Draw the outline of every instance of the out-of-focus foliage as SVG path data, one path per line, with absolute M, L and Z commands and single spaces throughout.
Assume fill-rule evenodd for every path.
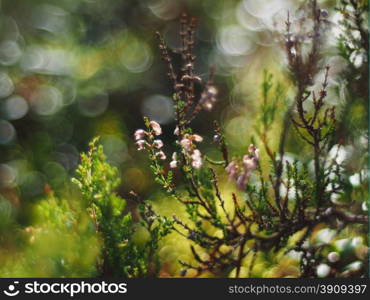
M 58 199 L 52 194 L 32 207 L 31 213 L 33 221 L 31 225 L 24 228 L 18 228 L 13 234 L 17 235 L 11 238 L 6 246 L 1 249 L 1 253 L 3 258 L 0 267 L 1 277 L 85 277 L 96 276 L 97 272 L 96 267 L 96 258 L 100 250 L 100 243 L 97 237 L 92 223 L 78 201 L 68 201 L 64 199 Z

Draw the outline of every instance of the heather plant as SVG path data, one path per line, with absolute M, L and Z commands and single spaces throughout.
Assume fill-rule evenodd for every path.
M 251 143 L 243 156 L 239 157 L 230 153 L 221 126 L 215 121 L 214 143 L 220 151 L 219 158 L 209 157 L 201 152 L 203 139 L 192 126 L 192 121 L 203 111 L 210 111 L 219 102 L 217 89 L 213 81 L 213 68 L 206 82 L 195 72 L 194 38 L 197 21 L 182 14 L 180 31 L 182 67 L 176 71 L 169 48 L 163 37 L 158 33 L 160 52 L 168 67 L 168 76 L 172 85 L 176 127 L 173 133 L 175 152 L 166 155 L 166 146 L 160 137 L 163 133 L 160 124 L 148 118 L 144 119 L 145 128 L 137 130 L 134 134 L 138 151 L 147 151 L 155 181 L 161 185 L 165 191 L 185 207 L 187 217 L 183 219 L 173 214 L 173 230 L 187 239 L 195 262 L 179 261 L 182 267 L 181 275 L 201 276 L 205 274 L 221 277 L 335 277 L 368 276 L 368 265 L 366 192 L 358 199 L 353 198 L 346 169 L 346 161 L 342 159 L 344 147 L 335 134 L 344 114 L 338 114 L 335 107 L 328 104 L 329 82 L 331 68 L 323 51 L 326 31 L 330 28 L 327 11 L 322 9 L 312 0 L 304 4 L 299 10 L 305 12 L 298 19 L 289 12 L 286 21 L 286 31 L 283 39 L 287 60 L 287 69 L 294 91 L 293 98 L 268 70 L 264 72 L 261 90 L 260 117 L 257 121 L 255 134 L 251 136 Z M 270 128 L 277 123 L 281 123 L 278 116 L 282 116 L 281 129 L 277 147 L 272 146 Z M 357 24 L 359 6 L 353 1 L 342 1 L 343 5 L 353 5 L 356 26 L 361 26 L 360 40 L 368 36 L 361 24 Z M 286 149 L 292 141 L 301 147 L 301 153 L 292 160 Z M 340 49 L 351 51 L 346 44 L 352 37 L 340 38 Z M 230 191 L 223 182 L 226 177 L 235 187 Z M 359 47 L 367 47 L 367 42 L 358 42 Z
M 102 145 L 98 143 L 98 138 L 94 138 L 89 146 L 89 152 L 81 154 L 81 163 L 77 169 L 77 177 L 72 180 L 77 184 L 87 205 L 88 212 L 95 226 L 96 233 L 101 237 L 103 245 L 101 254 L 97 262 L 97 267 L 99 276 L 133 277 L 153 277 L 158 273 L 159 267 L 159 263 L 156 253 L 159 241 L 168 234 L 173 222 L 165 218 L 155 215 L 150 205 L 140 203 L 138 207 L 141 215 L 141 226 L 145 228 L 149 234 L 149 238 L 140 246 L 135 240 L 135 234 L 137 227 L 134 222 L 132 214 L 125 211 L 126 201 L 116 194 L 115 190 L 120 183 L 120 178 L 118 174 L 118 169 L 108 164 L 104 155 Z

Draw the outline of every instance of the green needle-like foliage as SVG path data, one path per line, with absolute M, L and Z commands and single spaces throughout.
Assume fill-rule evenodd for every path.
M 130 212 L 125 212 L 126 201 L 119 196 L 114 190 L 120 185 L 120 179 L 117 168 L 108 164 L 102 145 L 98 144 L 98 138 L 94 138 L 89 146 L 89 152 L 81 154 L 81 163 L 77 169 L 77 178 L 73 178 L 73 182 L 77 184 L 81 191 L 83 198 L 87 201 L 89 213 L 95 224 L 96 230 L 101 236 L 104 243 L 102 255 L 98 265 L 102 276 L 139 277 L 154 276 L 159 267 L 152 267 L 159 264 L 156 260 L 155 250 L 157 249 L 159 240 L 168 233 L 172 223 L 163 218 L 157 218 L 149 205 L 139 205 L 140 212 L 143 218 L 142 225 L 150 232 L 150 239 L 141 247 L 135 243 L 135 228 L 132 216 Z

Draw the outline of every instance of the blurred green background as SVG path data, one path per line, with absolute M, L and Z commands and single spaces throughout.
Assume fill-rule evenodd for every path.
M 144 198 L 154 199 L 159 210 L 169 214 L 179 208 L 163 196 L 152 179 L 145 155 L 136 151 L 132 138 L 135 129 L 142 127 L 142 116 L 147 116 L 163 125 L 165 142 L 170 143 L 174 125 L 174 117 L 171 99 L 171 88 L 167 80 L 165 64 L 161 61 L 154 32 L 160 30 L 172 51 L 180 48 L 178 16 L 184 11 L 198 18 L 199 22 L 196 37 L 196 72 L 206 80 L 210 65 L 216 66 L 215 82 L 220 91 L 218 102 L 214 111 L 204 114 L 194 122 L 195 131 L 205 137 L 205 144 L 212 144 L 212 119 L 219 120 L 226 133 L 227 139 L 233 153 L 244 153 L 256 125 L 258 109 L 261 97 L 259 86 L 263 69 L 268 69 L 287 91 L 287 102 L 293 95 L 285 67 L 286 63 L 282 42 L 287 11 L 295 11 L 301 1 L 290 0 L 105 0 L 0 0 L 0 276 L 94 276 L 96 259 L 100 243 L 86 214 L 76 189 L 70 182 L 79 161 L 79 153 L 86 150 L 88 142 L 95 136 L 99 135 L 109 162 L 119 168 L 122 180 L 119 192 L 126 199 L 130 190 L 134 190 Z M 335 52 L 340 29 L 335 25 L 341 15 L 334 10 L 335 1 L 321 1 L 322 6 L 329 10 L 330 27 L 325 52 L 329 55 L 326 61 L 332 65 L 329 98 L 329 104 L 344 105 L 348 93 L 339 76 L 347 66 L 347 62 Z M 354 137 L 345 148 L 343 155 L 352 160 L 348 174 L 353 177 L 354 187 L 366 159 L 363 154 L 367 146 L 367 130 L 363 124 L 367 122 L 366 106 L 361 101 L 351 108 L 350 127 Z M 171 263 L 182 255 L 190 257 L 188 248 L 170 237 L 159 254 Z M 289 156 L 305 156 L 297 139 L 292 138 L 288 147 Z M 352 57 L 358 70 L 364 67 L 362 57 Z M 163 276 L 171 275 L 177 267 L 169 266 Z M 281 125 L 276 123 L 273 129 L 277 133 Z M 204 148 L 203 152 L 212 154 L 212 149 Z M 272 146 L 279 141 L 271 138 Z M 175 53 L 175 64 L 180 60 Z M 128 208 L 134 205 L 128 200 Z

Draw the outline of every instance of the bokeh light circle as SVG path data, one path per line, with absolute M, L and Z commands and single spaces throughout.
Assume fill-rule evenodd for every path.
M 130 43 L 128 47 L 124 50 L 121 56 L 121 62 L 126 69 L 133 73 L 141 73 L 149 69 L 152 63 L 153 57 L 152 59 L 152 54 L 150 49 L 146 43 L 138 40 L 133 39 Z
M 18 61 L 22 54 L 22 52 L 17 42 L 10 40 L 8 41 L 3 41 L 0 45 L 0 63 L 7 66 L 15 64 Z
M 6 97 L 10 95 L 13 91 L 14 90 L 14 86 L 13 82 L 9 76 L 6 73 L 0 72 L 0 97 Z
M 0 120 L 0 144 L 7 144 L 12 141 L 15 137 L 16 133 L 16 131 L 13 125 L 9 122 L 5 120 Z
M 0 187 L 10 187 L 14 185 L 16 177 L 16 172 L 12 167 L 7 164 L 0 164 Z
M 63 102 L 63 97 L 61 93 L 57 88 L 50 86 L 45 85 L 40 87 L 31 97 L 31 106 L 33 111 L 39 115 L 44 116 L 49 116 L 54 114 L 59 111 L 62 106 Z
M 141 109 L 142 109 L 142 114 L 148 117 L 152 120 L 156 121 L 162 124 L 167 124 L 174 120 L 174 112 L 172 100 L 168 97 L 161 95 L 154 95 L 147 98 L 143 101 Z
M 23 97 L 19 96 L 12 96 L 4 101 L 2 107 L 7 119 L 10 120 L 15 120 L 20 119 L 26 115 L 29 109 L 29 106 L 27 102 Z
M 95 117 L 100 115 L 104 113 L 108 107 L 109 102 L 109 98 L 107 93 L 105 92 L 98 92 L 97 96 L 92 96 L 88 98 L 83 98 L 79 99 L 78 104 L 79 109 L 82 115 L 89 117 Z

